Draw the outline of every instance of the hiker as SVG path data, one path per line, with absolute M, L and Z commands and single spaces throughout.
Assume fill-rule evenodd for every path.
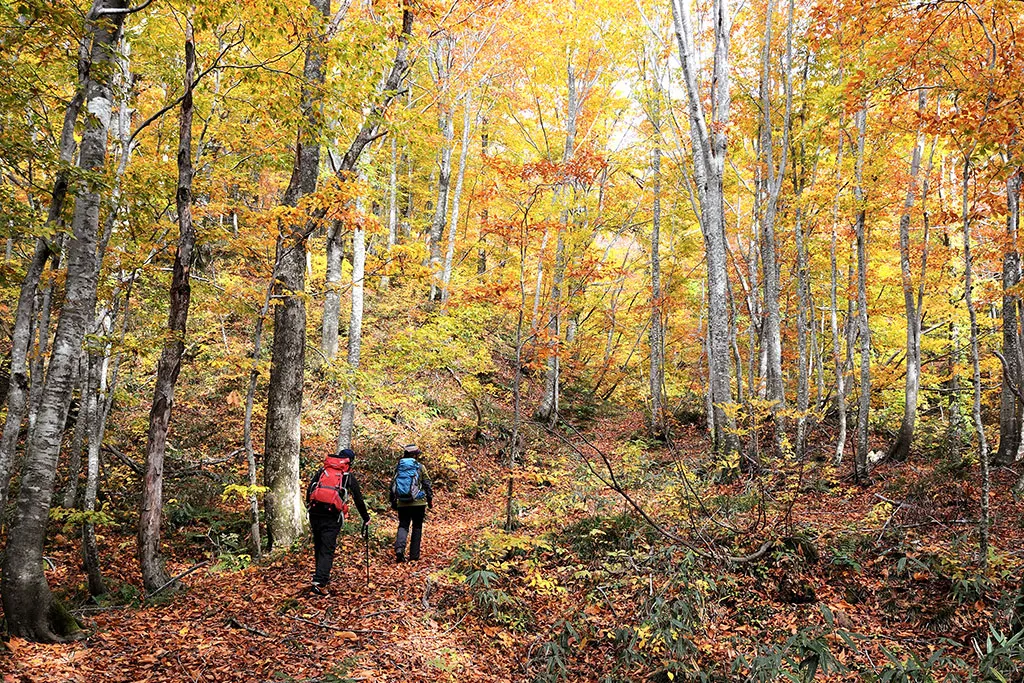
M 420 554 L 422 527 L 426 510 L 432 507 L 433 494 L 430 480 L 424 465 L 416 458 L 422 453 L 414 443 L 403 447 L 403 454 L 397 465 L 390 492 L 390 501 L 392 509 L 398 512 L 399 522 L 394 549 L 396 561 L 400 563 L 406 560 L 405 552 L 410 523 L 412 527 L 408 558 L 409 561 L 418 561 Z
M 314 544 L 315 564 L 311 590 L 312 594 L 324 596 L 329 595 L 326 587 L 329 581 L 338 535 L 348 515 L 350 499 L 355 504 L 363 522 L 361 529 L 364 539 L 368 538 L 370 517 L 360 490 L 358 481 L 351 469 L 356 454 L 350 448 L 340 450 L 335 456 L 327 456 L 322 467 L 314 475 L 307 490 L 306 501 Z

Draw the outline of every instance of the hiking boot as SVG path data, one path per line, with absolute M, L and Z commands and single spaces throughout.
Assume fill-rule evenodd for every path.
M 416 557 L 410 556 L 408 559 L 409 562 L 415 562 L 419 561 L 420 558 L 417 556 Z
M 395 556 L 396 562 L 397 563 L 401 563 L 405 562 L 405 557 L 404 552 L 398 551 Z
M 314 582 L 311 588 L 311 594 L 319 596 L 329 596 L 330 594 L 326 587 Z

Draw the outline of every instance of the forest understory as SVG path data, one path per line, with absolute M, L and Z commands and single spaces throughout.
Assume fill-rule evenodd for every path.
M 138 568 L 129 559 L 135 540 L 114 521 L 103 530 L 99 547 L 110 592 L 98 602 L 89 599 L 75 526 L 58 527 L 48 543 L 48 580 L 85 630 L 79 641 L 46 646 L 11 637 L 0 660 L 5 681 L 497 681 L 774 680 L 780 675 L 799 680 L 939 680 L 976 675 L 985 667 L 1014 681 L 1021 673 L 1019 640 L 993 641 L 992 624 L 1007 624 L 1017 592 L 1013 577 L 1023 564 L 1020 504 L 1010 493 L 1017 474 L 1007 468 L 995 474 L 992 499 L 994 561 L 984 573 L 976 560 L 978 484 L 969 461 L 951 454 L 880 466 L 866 487 L 824 459 L 776 460 L 770 470 L 750 475 L 706 465 L 707 440 L 695 426 L 681 427 L 671 446 L 649 439 L 641 416 L 608 406 L 555 436 L 539 426 L 527 441 L 525 461 L 511 473 L 495 444 L 452 443 L 453 468 L 439 468 L 435 510 L 428 515 L 422 561 L 396 565 L 391 548 L 396 517 L 386 509 L 387 466 L 371 456 L 360 471 L 373 517 L 368 552 L 351 522 L 339 543 L 329 598 L 307 592 L 313 557 L 308 539 L 257 562 L 248 554 L 246 508 L 215 497 L 200 503 L 208 481 L 228 482 L 244 464 L 231 455 L 182 477 L 178 493 L 195 500 L 169 500 L 168 572 L 181 577 L 179 589 L 143 599 Z M 668 539 L 598 478 L 610 475 L 653 520 L 682 536 L 691 548 Z M 132 477 L 128 454 L 105 458 L 107 478 Z M 754 561 L 735 563 L 719 558 L 762 548 L 771 546 Z M 513 481 L 513 525 L 507 525 L 508 477 Z

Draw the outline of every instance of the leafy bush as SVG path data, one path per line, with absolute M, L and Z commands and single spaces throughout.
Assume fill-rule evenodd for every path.
M 622 513 L 610 516 L 597 515 L 585 518 L 561 530 L 555 537 L 556 545 L 567 546 L 582 560 L 587 561 L 599 560 L 614 550 L 632 550 L 641 545 L 649 545 L 656 540 L 656 533 L 640 519 L 630 513 Z

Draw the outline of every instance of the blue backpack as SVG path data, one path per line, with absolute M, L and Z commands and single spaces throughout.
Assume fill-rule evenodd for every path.
M 401 459 L 397 465 L 391 488 L 392 497 L 400 502 L 412 502 L 426 498 L 426 492 L 422 489 L 420 480 L 422 465 L 414 458 L 410 457 Z

